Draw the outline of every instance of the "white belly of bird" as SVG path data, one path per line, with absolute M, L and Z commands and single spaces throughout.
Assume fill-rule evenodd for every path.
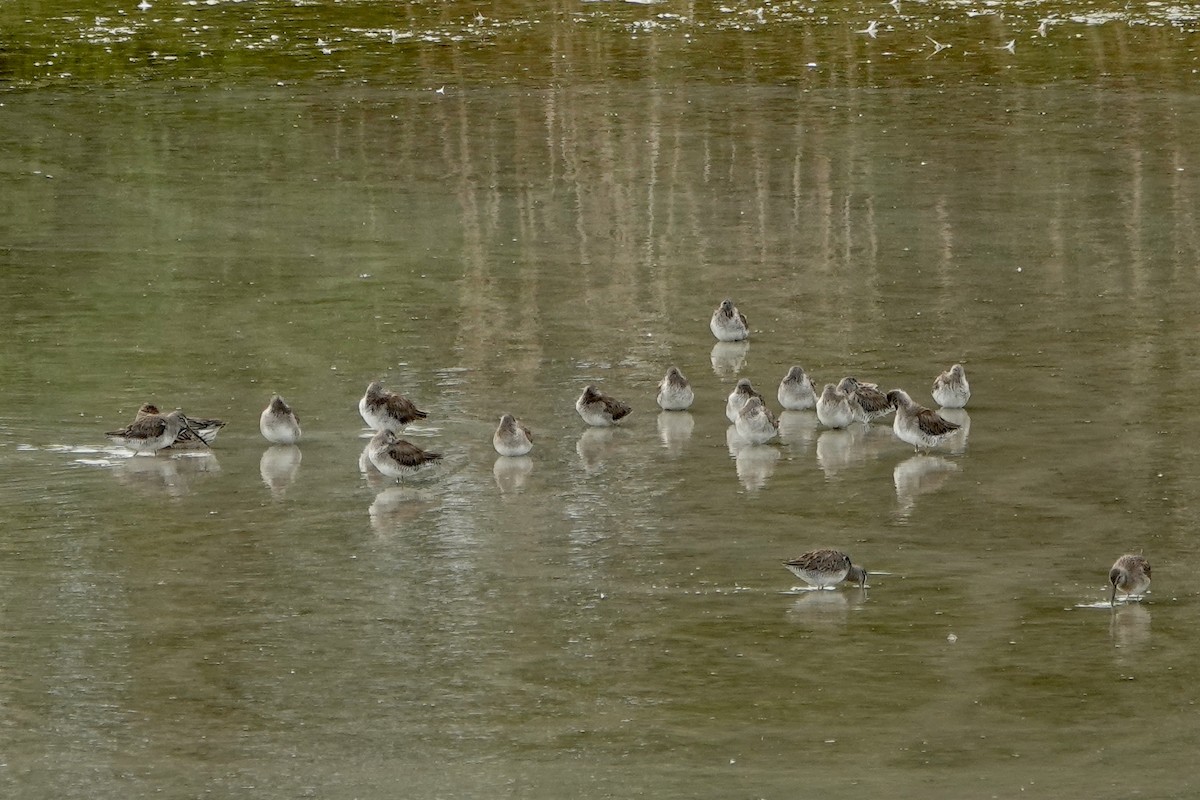
M 694 401 L 694 391 L 690 388 L 667 387 L 661 389 L 657 397 L 657 403 L 663 410 L 676 411 L 689 409 Z
M 853 414 L 848 404 L 842 403 L 831 404 L 818 401 L 816 405 L 816 410 L 819 421 L 824 425 L 830 428 L 844 428 L 849 426 L 854 420 Z
M 289 419 L 279 419 L 265 412 L 260 418 L 260 433 L 269 441 L 276 444 L 296 444 L 300 438 L 300 427 Z
M 783 408 L 789 410 L 803 410 L 812 409 L 816 403 L 816 399 L 812 391 L 806 387 L 800 386 L 781 386 L 777 394 L 778 400 Z
M 739 415 L 734 424 L 739 436 L 753 444 L 763 444 L 776 436 L 778 431 L 770 422 L 766 415 L 761 413 L 752 415 Z
M 599 427 L 608 427 L 616 424 L 609 413 L 605 410 L 603 404 L 599 403 L 589 404 L 586 405 L 577 403 L 577 410 L 583 420 L 589 425 Z
M 964 408 L 970 396 L 969 391 L 960 386 L 939 385 L 933 390 L 932 394 L 933 398 L 938 405 L 944 408 Z
M 493 438 L 494 447 L 499 455 L 513 457 L 524 456 L 530 452 L 533 446 L 531 441 L 523 437 L 504 437 L 497 434 Z
M 817 588 L 822 589 L 835 586 L 843 581 L 849 573 L 848 569 L 826 572 L 814 570 L 805 570 L 792 565 L 787 565 L 788 569 L 808 584 Z

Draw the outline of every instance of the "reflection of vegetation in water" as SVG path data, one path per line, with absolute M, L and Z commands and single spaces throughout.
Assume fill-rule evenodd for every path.
M 989 77 L 1032 81 L 1171 68 L 1161 61 L 1178 31 L 1195 31 L 1200 14 L 1199 4 L 1056 3 L 898 2 L 895 8 L 875 2 L 828 9 L 810 2 L 697 4 L 607 2 L 402 4 L 191 1 L 180 4 L 159 0 L 118 10 L 108 3 L 90 3 L 68 15 L 36 14 L 24 4 L 0 6 L 0 29 L 10 35 L 0 54 L 0 86 L 85 85 L 133 80 L 378 80 L 421 86 L 510 83 L 677 76 L 681 79 L 786 81 L 812 86 L 923 84 L 931 78 L 955 82 Z M 939 66 L 921 64 L 936 54 Z

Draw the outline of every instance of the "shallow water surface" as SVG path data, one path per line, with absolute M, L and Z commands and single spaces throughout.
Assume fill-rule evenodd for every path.
M 0 98 L 0 298 L 5 378 L 0 384 L 0 486 L 6 511 L 0 547 L 0 784 L 6 796 L 509 797 L 697 796 L 1092 797 L 1128 787 L 1135 767 L 1149 797 L 1188 797 L 1198 657 L 1191 535 L 1199 505 L 1190 400 L 1197 392 L 1197 99 L 1186 20 L 1076 20 L 1056 5 L 1053 48 L 1006 70 L 1002 51 L 963 43 L 944 66 L 916 43 L 936 22 L 964 35 L 1025 19 L 1016 55 L 1032 51 L 1037 19 L 968 15 L 938 21 L 904 4 L 909 45 L 868 38 L 857 11 L 801 25 L 799 5 L 731 11 L 747 25 L 693 25 L 624 4 L 581 4 L 502 29 L 491 55 L 452 37 L 406 46 L 411 59 L 386 68 L 370 60 L 380 36 L 359 35 L 340 76 L 304 67 L 313 60 L 212 42 L 223 62 L 134 80 L 111 60 L 61 79 L 33 68 L 39 36 L 6 55 L 11 87 Z M 725 399 L 738 377 L 751 378 L 774 410 L 777 381 L 798 362 L 822 385 L 849 373 L 929 403 L 932 377 L 955 361 L 964 363 L 974 392 L 957 436 L 933 454 L 915 454 L 884 425 L 825 431 L 812 412 L 783 412 L 779 441 L 747 447 L 725 419 Z M 356 401 L 375 377 L 430 412 L 406 437 L 448 457 L 436 481 L 397 485 L 370 468 Z M 147 401 L 229 421 L 210 450 L 132 458 L 104 440 Z M 867 590 L 801 591 L 782 561 L 832 545 L 872 570 Z M 1145 601 L 1108 607 L 1107 569 L 1125 551 L 1145 552 L 1155 581 Z M 305 433 L 298 447 L 270 446 L 257 432 L 258 414 L 276 391 L 298 410 Z M 590 381 L 635 407 L 619 428 L 586 428 L 572 403 Z M 399 28 L 392 19 L 330 20 L 296 6 L 290 41 Z M 535 430 L 529 457 L 497 457 L 490 436 L 506 410 Z M 698 400 L 689 412 L 659 412 L 655 387 L 672 363 L 691 379 Z M 715 343 L 707 319 L 724 296 L 750 317 L 749 343 Z M 720 46 L 692 72 L 679 69 L 684 33 Z M 799 70 L 783 45 L 803 39 L 829 68 Z M 539 55 L 544 38 L 571 55 L 569 69 Z M 899 53 L 888 76 L 864 47 Z M 274 7 L 218 3 L 225 16 Z M 1162 56 L 1157 68 L 1137 55 L 1148 40 Z M 434 31 L 418 4 L 412 30 Z

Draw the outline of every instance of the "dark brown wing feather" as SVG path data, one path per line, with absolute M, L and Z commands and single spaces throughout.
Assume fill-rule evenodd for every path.
M 921 431 L 931 436 L 938 436 L 947 434 L 959 429 L 960 425 L 949 421 L 930 409 L 922 408 L 915 415 L 918 426 Z
M 865 385 L 861 385 L 854 391 L 856 396 L 862 409 L 869 414 L 875 414 L 893 408 L 885 393 Z
M 111 436 L 132 437 L 152 439 L 164 434 L 167 427 L 166 419 L 162 416 L 149 414 L 137 418 L 132 424 L 121 430 L 108 432 L 105 434 Z
M 385 396 L 381 402 L 388 414 L 400 420 L 403 424 L 407 424 L 417 419 L 423 419 L 427 418 L 427 413 L 418 409 L 413 402 L 403 395 L 390 393 Z
M 416 467 L 432 461 L 440 460 L 443 456 L 439 453 L 425 451 L 418 447 L 404 440 L 398 440 L 388 448 L 388 454 L 403 466 Z
M 632 409 L 627 403 L 605 395 L 601 395 L 600 398 L 604 405 L 606 412 L 611 415 L 613 421 L 618 420 L 631 413 Z
M 844 568 L 848 569 L 851 565 L 849 557 L 840 551 L 823 549 L 806 553 L 786 563 L 804 570 L 832 571 Z

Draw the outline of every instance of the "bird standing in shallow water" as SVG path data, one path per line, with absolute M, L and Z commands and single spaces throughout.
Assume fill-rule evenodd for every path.
M 166 415 L 154 412 L 148 413 L 139 413 L 132 424 L 120 430 L 106 432 L 106 436 L 115 444 L 126 447 L 136 454 L 145 453 L 153 453 L 170 446 L 175 442 L 181 431 L 189 429 L 187 419 L 181 411 L 175 410 Z M 202 442 L 197 433 L 192 431 L 193 435 Z
M 742 378 L 737 383 L 727 399 L 726 415 L 730 422 L 735 424 L 742 409 L 751 398 L 763 399 L 762 395 L 756 390 L 748 379 Z
M 657 397 L 657 403 L 663 410 L 672 411 L 686 410 L 694 403 L 694 392 L 689 382 L 676 367 L 672 366 L 668 370 L 659 384 L 659 391 Z
M 825 426 L 835 429 L 848 427 L 855 419 L 847 395 L 832 384 L 826 384 L 816 403 L 816 411 L 819 421 Z
M 404 440 L 398 439 L 394 431 L 380 430 L 370 441 L 368 447 L 368 456 L 372 464 L 384 475 L 393 478 L 410 478 L 431 471 L 442 460 L 442 454 L 426 451 Z
M 493 436 L 493 444 L 496 451 L 503 456 L 523 456 L 529 453 L 533 446 L 533 436 L 531 430 L 512 415 L 506 413 L 500 419 L 499 425 Z
M 846 395 L 855 421 L 868 423 L 878 418 L 885 416 L 893 411 L 893 406 L 884 393 L 880 391 L 875 384 L 863 384 L 853 377 L 848 376 L 842 379 L 837 388 Z
M 932 397 L 937 404 L 944 408 L 964 408 L 972 394 L 962 365 L 956 363 L 946 371 L 938 375 L 933 382 Z
M 864 568 L 852 564 L 848 555 L 840 551 L 829 549 L 822 549 L 808 552 L 790 561 L 784 562 L 785 567 L 808 584 L 818 589 L 832 588 L 845 579 L 856 582 L 864 589 L 868 573 Z
M 1115 605 L 1116 595 L 1118 590 L 1126 594 L 1126 600 L 1140 599 L 1149 587 L 1151 580 L 1151 568 L 1149 563 L 1143 556 L 1135 554 L 1127 554 L 1120 557 L 1113 565 L 1109 574 L 1109 581 L 1113 587 L 1109 605 Z
M 296 444 L 302 435 L 298 417 L 279 394 L 275 394 L 260 416 L 260 433 L 269 441 L 276 444 Z
M 727 342 L 741 341 L 747 339 L 749 335 L 748 321 L 744 314 L 741 314 L 730 299 L 724 299 L 714 311 L 710 321 L 710 329 L 715 337 L 720 341 Z
M 760 397 L 752 397 L 746 402 L 734 424 L 738 435 L 752 444 L 764 444 L 778 434 L 779 424 L 773 413 L 765 405 Z
M 174 441 L 167 447 L 191 447 L 209 445 L 215 440 L 221 428 L 227 425 L 225 421 L 218 419 L 201 419 L 193 418 L 183 415 L 183 420 L 186 424 L 181 428 Z M 139 409 L 135 416 L 135 421 L 147 415 L 160 415 L 160 409 L 152 403 L 145 403 Z
M 951 436 L 960 426 L 947 420 L 937 413 L 915 403 L 907 393 L 902 390 L 896 389 L 887 393 L 887 399 L 892 403 L 896 410 L 893 426 L 894 434 L 903 441 L 914 446 L 917 451 L 924 449 L 928 450 L 941 444 Z
M 613 426 L 631 413 L 632 408 L 627 404 L 602 393 L 593 385 L 589 384 L 576 402 L 576 410 L 587 424 L 598 427 Z
M 360 414 L 367 426 L 376 431 L 389 430 L 397 433 L 405 426 L 418 419 L 424 419 L 429 415 L 417 408 L 410 399 L 398 393 L 387 391 L 379 381 L 370 383 L 359 403 Z
M 805 410 L 814 408 L 817 399 L 815 389 L 811 379 L 799 365 L 791 367 L 778 386 L 777 398 L 781 406 L 787 410 Z

